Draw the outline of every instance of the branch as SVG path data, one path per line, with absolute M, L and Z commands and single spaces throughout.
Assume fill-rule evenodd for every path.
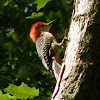
M 51 100 L 63 100 L 67 99 L 67 100 L 75 98 L 75 97 L 79 91 L 81 83 L 82 83 L 85 77 L 86 71 L 88 67 L 89 66 L 93 64 L 92 62 L 91 64 L 91 56 L 93 55 L 90 55 L 88 49 L 89 51 L 89 45 L 91 38 L 92 40 L 92 36 L 89 32 L 89 26 L 93 25 L 93 21 L 95 16 L 97 12 L 96 8 L 98 3 L 98 0 L 75 0 L 74 5 L 72 16 L 71 23 L 68 35 L 68 39 L 69 41 L 65 53 L 65 59 L 62 65 L 59 76 L 57 81 L 56 86 L 54 90 L 53 95 Z

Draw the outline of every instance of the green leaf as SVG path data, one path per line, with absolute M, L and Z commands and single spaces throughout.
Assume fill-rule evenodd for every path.
M 16 100 L 16 97 L 14 96 L 12 96 L 7 93 L 8 94 L 3 94 L 1 90 L 0 91 L 0 100 Z
M 9 33 L 7 33 L 7 37 L 9 38 L 10 37 L 14 38 L 12 39 L 14 40 L 18 42 L 19 42 L 19 38 L 17 33 L 15 33 L 13 27 Z
M 50 1 L 51 0 L 35 0 L 34 3 L 35 4 L 37 4 L 37 10 L 39 10 L 46 5 L 46 3 Z
M 7 0 L 3 5 L 3 6 L 7 6 L 8 5 L 10 1 Z
M 16 96 L 17 99 L 26 99 L 30 97 L 34 97 L 39 95 L 39 89 L 36 89 L 34 86 L 33 88 L 29 87 L 24 83 L 23 83 L 19 86 L 17 86 L 13 84 L 10 84 L 6 89 L 5 87 L 4 91 L 12 95 Z
M 32 16 L 24 17 L 27 19 L 36 18 L 40 17 L 45 13 L 41 12 L 36 13 L 34 12 L 30 15 Z

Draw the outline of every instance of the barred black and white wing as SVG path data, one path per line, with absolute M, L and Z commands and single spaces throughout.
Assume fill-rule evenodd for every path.
M 46 69 L 50 71 L 51 70 L 52 62 L 52 57 L 51 46 L 52 40 L 51 42 L 51 37 L 50 37 L 45 34 L 44 34 L 39 37 L 38 38 L 36 41 L 36 47 L 38 54 L 39 57 L 41 58 L 42 62 Z

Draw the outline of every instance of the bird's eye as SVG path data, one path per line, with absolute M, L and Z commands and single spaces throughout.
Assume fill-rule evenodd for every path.
M 34 28 L 36 29 L 40 28 L 38 27 Z
M 44 25 L 41 25 L 41 27 L 44 27 Z

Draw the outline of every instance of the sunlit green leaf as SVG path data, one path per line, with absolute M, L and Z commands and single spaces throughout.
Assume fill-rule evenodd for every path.
M 8 0 L 3 4 L 3 6 L 7 6 L 8 5 L 10 1 Z
M 37 4 L 37 10 L 39 10 L 46 5 L 46 3 L 50 1 L 51 0 L 35 0 L 34 3 L 35 4 Z
M 15 3 L 14 7 L 18 7 L 17 3 L 16 5 Z
M 21 98 L 26 99 L 30 97 L 34 97 L 39 95 L 39 89 L 36 89 L 34 86 L 33 88 L 29 87 L 24 83 L 23 83 L 19 86 L 17 86 L 13 84 L 10 84 L 6 89 L 5 87 L 4 91 L 12 95 L 16 96 L 17 99 L 23 99 Z
M 9 95 L 8 93 L 5 94 L 4 95 L 0 89 L 0 100 L 16 100 L 16 97 L 14 96 Z
M 31 16 L 26 17 L 26 19 L 37 18 L 41 17 L 44 13 L 43 12 L 39 12 L 37 13 L 33 12 L 31 15 Z

